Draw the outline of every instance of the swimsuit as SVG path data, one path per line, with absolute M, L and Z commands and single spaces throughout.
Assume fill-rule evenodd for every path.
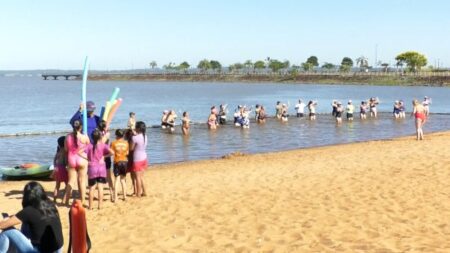
M 75 138 L 73 134 L 70 134 L 67 139 L 68 157 L 68 163 L 69 167 L 77 169 L 83 164 L 86 162 L 86 156 L 85 149 L 87 145 L 83 143 L 77 138 L 76 141 L 76 146 L 74 140 Z M 84 156 L 80 155 L 80 151 L 83 151 Z
M 424 113 L 416 112 L 415 115 L 416 120 L 417 119 L 422 119 L 420 120 L 425 121 L 426 117 Z

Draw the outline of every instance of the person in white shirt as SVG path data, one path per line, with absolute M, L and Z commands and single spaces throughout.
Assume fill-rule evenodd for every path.
M 422 104 L 424 108 L 425 112 L 425 115 L 428 116 L 429 114 L 429 106 L 431 103 L 431 98 L 430 98 L 426 96 L 425 96 L 423 101 Z
M 303 117 L 304 115 L 304 108 L 307 106 L 301 101 L 303 100 L 299 100 L 297 104 L 296 103 L 295 108 L 297 112 L 297 117 Z
M 354 109 L 355 109 L 354 105 L 353 105 L 351 100 L 349 100 L 346 108 L 347 118 L 348 121 L 353 121 L 353 117 Z

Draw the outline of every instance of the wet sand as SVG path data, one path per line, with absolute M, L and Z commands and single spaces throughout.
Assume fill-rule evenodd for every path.
M 426 135 L 426 141 L 418 142 L 411 136 L 397 139 L 340 145 L 265 154 L 247 155 L 234 154 L 222 159 L 153 166 L 145 174 L 148 196 L 140 199 L 131 197 L 125 202 L 119 200 L 114 204 L 106 200 L 103 209 L 88 211 L 88 228 L 93 244 L 93 252 L 338 252 L 450 252 L 450 131 Z M 21 191 L 26 182 L 0 182 L 0 207 L 2 212 L 16 213 L 21 207 Z M 68 241 L 68 207 L 59 207 L 62 218 L 66 245 Z M 44 182 L 45 190 L 52 191 L 54 182 Z

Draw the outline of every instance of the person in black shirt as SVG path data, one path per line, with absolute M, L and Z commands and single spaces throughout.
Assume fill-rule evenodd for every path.
M 63 242 L 62 227 L 58 211 L 55 205 L 47 196 L 42 186 L 36 182 L 30 182 L 25 186 L 23 194 L 22 205 L 23 209 L 13 216 L 7 217 L 0 221 L 0 230 L 3 230 L 0 234 L 0 252 L 6 252 L 10 249 L 15 249 L 19 252 L 62 252 Z M 23 233 L 13 227 L 22 223 Z

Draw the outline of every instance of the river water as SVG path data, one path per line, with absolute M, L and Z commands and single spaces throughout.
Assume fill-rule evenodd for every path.
M 245 153 L 257 153 L 370 140 L 391 138 L 413 134 L 415 130 L 413 119 L 408 117 L 403 120 L 394 120 L 391 115 L 393 100 L 404 99 L 409 113 L 412 98 L 422 99 L 425 95 L 433 98 L 431 108 L 432 114 L 425 128 L 425 133 L 450 129 L 450 89 L 441 87 L 404 87 L 348 85 L 285 84 L 273 83 L 248 84 L 240 83 L 153 82 L 113 81 L 88 81 L 88 99 L 97 102 L 97 113 L 109 98 L 115 86 L 121 89 L 119 97 L 123 98 L 123 103 L 112 123 L 113 128 L 125 127 L 129 111 L 134 111 L 138 120 L 146 122 L 148 126 L 158 125 L 162 110 L 174 109 L 181 118 L 181 111 L 189 111 L 192 120 L 199 123 L 193 125 L 191 137 L 183 137 L 179 128 L 171 135 L 155 127 L 148 129 L 149 146 L 147 150 L 150 164 L 214 158 L 237 151 Z M 69 120 L 79 105 L 81 81 L 49 80 L 45 81 L 37 77 L 0 77 L 0 89 L 3 98 L 0 103 L 2 117 L 0 121 L 0 167 L 8 167 L 27 162 L 50 163 L 56 149 L 56 139 L 65 132 L 70 130 Z M 229 104 L 230 112 L 229 120 L 236 105 L 249 105 L 261 104 L 265 105 L 267 113 L 274 115 L 276 100 L 290 105 L 290 114 L 295 115 L 293 106 L 300 97 L 305 101 L 314 100 L 318 102 L 317 110 L 319 114 L 316 122 L 290 117 L 288 124 L 270 118 L 264 126 L 252 122 L 250 129 L 235 128 L 232 124 L 221 127 L 216 131 L 208 131 L 205 124 L 211 105 Z M 383 112 L 378 119 L 369 119 L 361 122 L 358 117 L 351 123 L 345 121 L 338 127 L 329 113 L 331 109 L 330 102 L 335 99 L 345 102 L 351 98 L 356 105 L 371 97 L 376 97 L 380 99 L 379 111 Z

